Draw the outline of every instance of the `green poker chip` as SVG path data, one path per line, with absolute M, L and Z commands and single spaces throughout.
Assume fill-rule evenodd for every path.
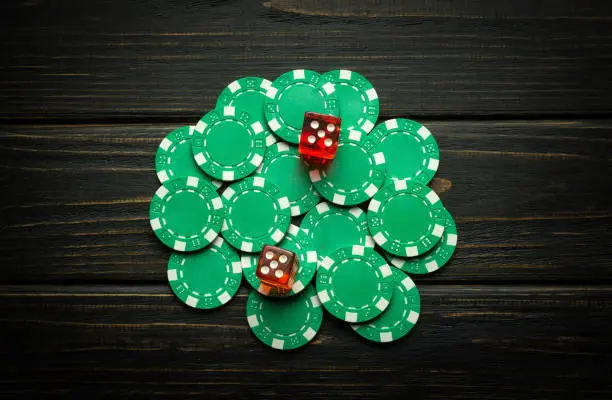
M 290 224 L 290 206 L 288 198 L 280 192 L 278 187 L 260 176 L 253 176 L 228 186 L 223 192 L 222 196 L 226 210 L 226 217 L 220 232 L 230 245 L 245 252 L 260 252 L 264 245 L 274 245 L 282 240 Z
M 368 247 L 374 247 L 374 242 L 369 234 L 368 229 L 366 213 L 357 207 L 348 208 L 344 208 L 333 205 L 326 202 L 321 202 L 304 216 L 300 226 L 310 239 L 310 248 L 316 251 L 320 259 L 326 255 L 331 253 L 341 248 L 354 245 L 360 245 Z
M 180 177 L 194 176 L 210 182 L 218 188 L 221 186 L 221 182 L 213 180 L 200 169 L 193 158 L 192 147 L 192 138 L 194 130 L 194 126 L 184 126 L 169 133 L 161 142 L 158 148 L 155 159 L 157 176 L 159 180 L 162 184 L 169 180 Z
M 222 306 L 235 296 L 240 286 L 242 275 L 241 263 L 237 253 L 221 238 L 217 237 L 209 247 L 200 251 L 186 254 L 174 253 L 169 258 L 167 273 L 169 284 L 175 295 L 188 306 L 200 309 L 209 309 Z
M 327 169 L 312 169 L 309 174 L 310 178 L 319 194 L 327 200 L 339 205 L 356 205 L 364 202 L 374 196 L 385 181 L 385 155 L 381 152 L 372 152 L 368 150 L 375 146 L 373 142 L 367 138 L 363 132 L 356 130 L 352 130 L 342 136 L 333 162 Z
M 320 197 L 316 191 L 308 176 L 308 171 L 303 162 L 296 148 L 291 146 L 284 142 L 279 142 L 267 149 L 263 162 L 258 172 L 271 182 L 278 186 L 281 191 L 286 194 L 289 200 L 291 209 L 291 215 L 296 216 L 306 213 L 320 201 Z
M 267 91 L 267 100 L 264 106 L 264 111 L 268 125 L 275 134 L 286 141 L 295 144 L 299 143 L 305 112 L 312 112 L 330 115 L 338 115 L 335 88 L 331 82 L 322 80 L 320 74 L 310 70 L 299 69 L 290 71 L 277 78 L 272 84 L 272 88 Z
M 231 106 L 237 109 L 246 111 L 251 117 L 258 121 L 262 121 L 263 126 L 266 131 L 266 145 L 270 146 L 276 142 L 276 138 L 267 125 L 263 123 L 266 119 L 264 112 L 264 104 L 267 98 L 267 92 L 271 89 L 272 82 L 266 79 L 258 77 L 243 77 L 229 84 L 221 93 L 217 100 L 216 107 L 221 108 L 227 106 Z
M 320 329 L 323 317 L 323 311 L 313 286 L 309 286 L 298 295 L 283 299 L 276 299 L 264 296 L 255 291 L 251 292 L 247 301 L 247 321 L 252 331 L 261 342 L 275 349 L 282 350 L 291 350 L 304 346 L 312 340 Z
M 385 155 L 387 167 L 387 175 L 388 179 L 401 180 L 406 179 L 416 181 L 423 184 L 429 183 L 433 178 L 438 168 L 440 156 L 437 142 L 429 130 L 424 126 L 414 121 L 400 118 L 388 120 L 378 125 L 367 137 L 377 142 L 374 152 L 380 152 Z
M 372 249 L 363 246 L 355 245 L 340 249 L 324 258 L 320 263 L 316 283 L 317 294 L 321 302 L 328 312 L 340 319 L 349 322 L 356 323 L 370 320 L 378 316 L 389 306 L 393 293 L 393 276 L 392 269 L 381 255 Z
M 367 133 L 373 129 L 378 118 L 379 112 L 379 100 L 376 91 L 371 83 L 364 77 L 356 72 L 348 70 L 335 70 L 327 72 L 323 75 L 323 79 L 334 84 L 336 91 L 338 106 L 344 129 L 360 129 Z
M 252 117 L 246 112 L 231 106 L 226 106 L 221 109 L 216 109 L 203 116 L 195 127 L 195 131 L 192 141 L 192 150 L 196 163 L 205 173 L 214 178 L 224 181 L 234 181 L 245 177 L 253 172 L 262 162 L 266 147 L 266 136 L 263 122 Z
M 368 225 L 374 241 L 386 251 L 392 254 L 407 257 L 416 257 L 429 251 L 440 239 L 444 231 L 446 215 L 442 203 L 436 193 L 428 187 L 412 181 L 398 180 L 383 187 L 370 202 L 367 213 Z
M 393 296 L 388 307 L 381 315 L 370 321 L 360 324 L 351 324 L 351 327 L 361 336 L 369 340 L 381 343 L 394 341 L 399 339 L 409 333 L 417 322 L 420 314 L 420 295 L 413 281 L 404 273 L 392 267 L 394 284 Z
M 408 273 L 415 274 L 425 274 L 434 272 L 443 267 L 451 258 L 456 248 L 458 237 L 456 225 L 452 216 L 446 208 L 444 212 L 446 216 L 444 232 L 440 241 L 428 252 L 420 256 L 412 258 L 391 257 L 390 261 L 393 265 Z
M 288 229 L 285 238 L 276 246 L 294 252 L 299 257 L 299 265 L 292 288 L 286 293 L 283 291 L 277 291 L 273 288 L 267 285 L 263 284 L 256 274 L 256 270 L 258 261 L 258 256 L 246 254 L 241 257 L 243 272 L 246 279 L 253 288 L 263 295 L 274 297 L 286 297 L 300 293 L 313 279 L 317 269 L 317 252 L 309 248 L 309 238 L 300 228 L 294 225 L 290 225 Z
M 166 182 L 160 186 L 151 200 L 150 209 L 150 224 L 155 234 L 165 245 L 178 251 L 195 251 L 208 245 L 216 238 L 221 228 L 225 213 L 223 203 L 216 191 L 216 187 L 206 180 L 195 177 L 181 177 Z

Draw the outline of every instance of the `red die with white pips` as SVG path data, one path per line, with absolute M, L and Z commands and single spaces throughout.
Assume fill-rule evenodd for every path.
M 265 245 L 262 250 L 258 263 L 256 273 L 261 282 L 269 286 L 284 289 L 291 289 L 293 284 L 298 267 L 298 260 L 296 254 L 290 251 L 275 246 Z
M 331 115 L 327 115 L 310 112 L 306 112 L 300 138 L 299 148 L 298 151 L 306 161 L 316 164 L 323 165 L 334 158 L 337 150 L 341 123 L 341 119 Z

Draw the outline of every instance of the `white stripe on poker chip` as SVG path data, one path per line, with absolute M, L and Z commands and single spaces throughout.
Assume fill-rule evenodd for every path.
M 277 242 L 276 243 L 280 242 L 280 241 L 283 237 L 284 236 L 283 232 L 278 229 L 276 229 L 274 233 L 273 233 L 271 237 L 273 241 Z
M 189 295 L 186 300 L 185 303 L 189 306 L 195 308 L 196 308 L 199 301 L 198 299 L 190 295 Z
M 271 131 L 277 132 L 281 127 L 280 123 L 278 122 L 276 118 L 274 118 L 268 121 L 268 123 L 269 127 L 273 130 Z
M 268 90 L 271 88 L 272 82 L 266 79 L 262 79 L 262 81 L 260 85 L 260 87 L 265 89 Z
M 317 295 L 313 295 L 315 296 L 311 296 L 310 300 L 313 307 L 316 308 L 320 307 L 321 305 L 321 301 L 319 296 Z
M 374 240 L 371 235 L 366 235 L 365 242 L 365 247 L 372 248 L 376 247 L 375 246 L 375 244 Z
M 292 287 L 292 291 L 295 293 L 297 293 L 301 292 L 304 288 L 304 286 L 301 281 L 297 280 L 299 281 L 295 281 Z
M 364 192 L 370 197 L 374 196 L 378 191 L 378 187 L 376 185 L 372 184 L 370 184 L 365 190 Z
M 398 180 L 394 181 L 394 186 L 396 191 L 405 190 L 407 189 L 407 185 L 406 180 Z
M 444 229 L 443 225 L 435 224 L 432 234 L 437 237 L 441 237 L 443 233 Z
M 355 141 L 361 141 L 361 136 L 362 138 L 361 132 L 356 130 L 351 130 L 349 133 L 349 139 Z
M 256 315 L 249 315 L 251 316 L 247 316 L 247 319 L 248 325 L 252 328 L 256 327 L 260 324 Z
M 390 332 L 381 332 L 380 335 L 380 339 L 381 343 L 384 343 L 393 341 L 392 333 Z
M 320 171 L 315 169 L 310 171 L 309 174 L 311 182 L 315 183 L 316 182 L 320 181 L 321 179 Z
M 246 269 L 251 268 L 252 264 L 251 263 L 251 256 L 247 256 L 243 255 L 241 258 L 241 264 L 243 269 Z
M 424 126 L 421 126 L 417 132 L 418 135 L 422 137 L 422 139 L 427 139 L 431 134 L 429 130 Z
M 408 291 L 412 290 L 415 286 L 415 285 L 411 278 L 407 277 L 401 281 L 401 283 Z
M 227 181 L 235 180 L 234 179 L 234 171 L 223 171 L 222 174 L 222 180 Z
M 156 192 L 155 195 L 161 199 L 164 199 L 169 192 L 164 186 L 160 186 Z
M 217 236 L 217 237 L 213 242 L 212 244 L 216 247 L 220 248 L 224 244 L 224 240 L 219 236 Z
M 193 131 L 194 133 L 195 127 L 193 126 L 189 126 L 189 130 L 188 134 L 191 136 L 193 136 Z
M 413 324 L 417 324 L 416 323 L 419 317 L 419 313 L 415 312 L 416 311 L 411 310 L 407 318 L 407 320 Z
M 161 142 L 159 146 L 161 148 L 165 151 L 169 150 L 168 149 L 173 143 L 172 141 L 166 138 L 164 138 Z
M 439 160 L 437 159 L 431 158 L 429 161 L 427 168 L 430 170 L 434 171 L 438 171 L 437 170 L 439 166 Z
M 352 248 L 352 255 L 359 255 L 363 256 L 364 254 L 365 249 L 364 246 L 358 245 L 353 245 Z
M 334 194 L 333 198 L 332 199 L 333 202 L 340 205 L 344 205 L 346 200 L 346 196 L 338 194 Z
M 382 311 L 383 311 L 388 307 L 389 303 L 389 301 L 388 300 L 384 298 L 380 298 L 378 302 L 376 303 L 375 307 Z
M 284 340 L 276 339 L 278 338 L 273 338 L 272 342 L 271 347 L 280 350 L 282 350 L 284 346 Z
M 158 178 L 162 184 L 163 183 L 165 182 L 170 179 L 166 171 L 164 169 L 157 174 Z
M 380 265 L 379 269 L 382 274 L 385 278 L 391 275 L 392 275 L 392 271 L 388 264 L 385 264 L 381 266 Z
M 318 258 L 317 252 L 313 250 L 314 251 L 307 251 L 306 256 L 308 264 L 309 263 L 317 262 Z
M 454 246 L 458 245 L 457 244 L 457 235 L 455 234 L 448 234 L 447 237 L 447 245 Z
M 398 257 L 392 257 L 391 259 L 391 263 L 395 266 L 399 268 L 400 268 L 407 262 L 403 259 Z
M 269 98 L 273 99 L 277 96 L 278 92 L 277 88 L 271 87 L 267 89 L 266 96 Z
M 327 290 L 322 290 L 317 293 L 318 298 L 320 302 L 321 303 L 325 303 L 330 300 L 329 294 L 328 294 Z
M 324 203 L 320 203 L 315 207 L 317 211 L 319 214 L 323 214 L 329 211 L 329 206 L 327 203 L 323 202 Z
M 223 208 L 223 204 L 221 198 L 219 197 L 214 197 L 211 202 L 214 210 L 219 210 L 217 209 Z
M 373 88 L 371 88 L 367 90 L 366 93 L 367 96 L 370 101 L 377 99 L 378 97 L 376 90 Z
M 284 142 L 279 142 L 276 147 L 278 152 L 285 152 L 289 150 L 290 148 L 288 144 Z
M 232 106 L 225 106 L 223 110 L 224 116 L 235 116 L 235 108 Z
M 345 315 L 345 321 L 350 322 L 357 322 L 357 313 L 351 312 L 346 312 Z
M 364 132 L 368 133 L 374 128 L 374 124 L 371 121 L 367 120 L 362 124 L 361 128 Z
M 228 302 L 231 298 L 231 297 L 227 291 L 225 291 L 220 295 L 219 294 L 218 299 L 221 304 L 224 304 Z
M 173 248 L 178 251 L 185 251 L 186 247 L 186 243 L 178 240 L 176 240 L 174 244 Z
M 188 177 L 187 178 L 187 186 L 196 187 L 197 187 L 199 183 L 199 179 L 195 177 L 191 176 L 190 176 Z
M 393 119 L 385 121 L 385 125 L 388 130 L 396 129 L 398 128 L 398 124 L 396 119 Z
M 289 207 L 290 207 L 290 203 L 287 197 L 285 196 L 278 199 L 278 201 L 280 206 L 283 210 Z
M 334 261 L 334 260 L 327 256 L 325 257 L 324 257 L 320 264 L 321 267 L 327 270 L 333 265 Z
M 351 79 L 352 71 L 348 70 L 340 70 L 339 77 L 341 79 L 345 80 L 349 80 Z
M 151 228 L 155 231 L 159 229 L 161 229 L 161 223 L 159 222 L 159 218 L 156 218 L 151 220 Z
M 383 153 L 382 152 L 378 152 L 373 155 L 374 156 L 375 164 L 377 165 L 384 164 L 386 161 Z
M 240 246 L 241 250 L 247 252 L 251 252 L 253 248 L 253 242 L 243 241 Z
M 322 87 L 326 94 L 330 95 L 331 94 L 335 92 L 335 87 L 333 83 L 327 82 Z
M 299 206 L 297 205 L 292 207 L 291 208 L 290 210 L 291 216 L 296 216 L 301 214 L 301 210 Z
M 298 69 L 300 70 L 294 70 L 293 73 L 293 78 L 296 79 L 304 79 L 305 77 L 305 71 L 302 69 Z
M 426 263 L 425 266 L 429 273 L 437 270 L 439 269 L 439 267 L 436 261 L 434 259 L 433 261 Z
M 272 145 L 277 142 L 277 141 L 276 137 L 273 134 L 269 134 L 266 138 L 266 146 L 268 147 Z
M 377 233 L 377 234 L 373 236 L 373 238 L 377 244 L 381 245 L 387 242 L 387 240 L 385 236 L 380 232 Z
M 172 269 L 167 271 L 168 281 L 174 281 L 178 280 L 177 270 L 176 269 Z
M 414 257 L 418 255 L 418 248 L 415 246 L 410 246 L 412 247 L 407 247 L 405 248 L 406 256 L 409 257 Z
M 287 231 L 289 235 L 295 236 L 299 233 L 300 229 L 299 227 L 291 223 Z
M 363 212 L 360 208 L 356 207 L 353 207 L 349 209 L 349 213 L 353 215 L 355 218 L 359 218 L 363 213 Z
M 260 121 L 257 121 L 250 125 L 255 134 L 257 134 L 261 133 L 264 129 Z
M 209 242 L 211 242 L 219 235 L 214 230 L 210 229 L 205 235 L 205 239 Z
M 232 269 L 233 273 L 238 274 L 242 272 L 242 264 L 239 260 L 238 262 L 232 262 Z
M 227 231 L 229 228 L 228 223 L 227 225 L 227 220 L 224 219 L 222 223 L 222 226 L 221 231 Z
M 263 157 L 260 155 L 256 153 L 254 153 L 250 161 L 251 164 L 255 166 L 259 166 L 262 162 L 263 161 Z
M 308 327 L 308 328 L 303 334 L 304 338 L 309 341 L 313 339 L 316 334 L 316 332 L 312 327 Z
M 439 200 L 439 198 L 437 194 L 433 191 L 429 191 L 426 197 L 428 200 L 432 205 L 437 203 Z
M 195 128 L 195 132 L 196 131 L 200 133 L 201 133 L 207 128 L 207 124 L 203 121 L 201 120 L 196 124 Z
M 257 187 L 264 187 L 265 183 L 265 178 L 261 177 L 254 177 L 253 180 L 253 185 Z
M 228 89 L 229 89 L 231 93 L 234 93 L 242 87 L 238 81 L 234 81 L 228 85 Z
M 378 201 L 374 199 L 372 199 L 367 209 L 373 212 L 378 212 L 381 202 Z
M 231 187 L 227 187 L 222 194 L 222 196 L 229 200 L 230 199 L 234 196 L 235 192 Z
M 201 152 L 194 157 L 196 162 L 199 166 L 204 165 L 202 164 L 206 163 L 206 159 L 203 153 Z

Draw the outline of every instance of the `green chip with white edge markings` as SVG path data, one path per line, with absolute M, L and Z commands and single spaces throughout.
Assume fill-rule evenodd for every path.
M 252 291 L 247 301 L 246 314 L 248 323 L 252 331 L 261 342 L 275 349 L 282 350 L 291 350 L 304 346 L 312 340 L 320 329 L 323 317 L 323 310 L 313 286 L 309 285 L 305 290 L 295 296 L 284 299 L 276 299 L 261 295 L 256 291 Z
M 226 106 L 221 109 L 212 110 L 202 117 L 195 127 L 195 131 L 192 141 L 192 151 L 196 162 L 203 171 L 211 177 L 225 181 L 234 181 L 245 177 L 253 172 L 262 162 L 266 147 L 266 134 L 264 128 L 264 122 L 251 117 L 248 113 L 231 106 Z
M 384 186 L 374 197 L 370 202 L 367 213 L 368 225 L 374 241 L 386 251 L 392 254 L 407 257 L 416 257 L 430 250 L 440 239 L 444 231 L 446 215 L 441 201 L 436 193 L 428 187 L 414 181 L 398 180 Z
M 288 142 L 295 144 L 299 143 L 305 112 L 312 112 L 337 116 L 339 112 L 337 106 L 335 88 L 332 83 L 321 79 L 321 75 L 311 70 L 298 69 L 287 72 L 273 81 L 271 89 L 267 91 L 267 100 L 263 106 L 269 128 L 279 137 Z
M 308 170 L 298 152 L 296 148 L 284 142 L 278 142 L 267 149 L 263 162 L 258 169 L 258 173 L 262 175 L 268 180 L 277 185 L 282 192 L 288 197 L 291 208 L 291 215 L 295 216 L 303 214 L 307 212 L 319 202 L 320 198 L 309 178 Z
M 275 297 L 287 297 L 301 292 L 312 280 L 316 272 L 318 259 L 316 251 L 309 248 L 309 238 L 300 228 L 294 225 L 290 225 L 288 229 L 285 238 L 276 246 L 295 253 L 298 257 L 299 263 L 294 282 L 290 290 L 286 293 L 283 291 L 276 291 L 271 287 L 262 283 L 256 274 L 258 260 L 258 256 L 249 254 L 245 254 L 241 257 L 243 272 L 246 279 L 251 285 L 256 290 L 263 295 Z
M 355 245 L 360 245 L 373 248 L 375 244 L 372 238 L 369 234 L 367 222 L 366 213 L 358 207 L 346 208 L 336 206 L 326 202 L 321 202 L 304 216 L 300 226 L 310 239 L 310 248 L 316 251 L 320 259 L 329 254 L 343 247 Z
M 194 308 L 203 309 L 209 309 L 222 306 L 235 296 L 239 289 L 242 276 L 241 262 L 236 251 L 229 246 L 221 237 L 217 237 L 209 247 L 200 251 L 186 254 L 174 253 L 169 258 L 167 273 L 169 283 L 171 288 L 177 297 L 186 304 Z
M 355 323 L 371 320 L 381 314 L 389 305 L 393 295 L 393 275 L 390 267 L 382 256 L 372 249 L 363 246 L 355 245 L 340 249 L 333 253 L 324 257 L 319 266 L 316 283 L 316 288 L 319 299 L 328 312 L 342 320 Z
M 399 339 L 409 333 L 417 322 L 420 314 L 420 295 L 413 281 L 406 274 L 395 268 L 392 268 L 394 284 L 393 295 L 388 308 L 379 316 L 367 322 L 360 324 L 351 324 L 351 327 L 361 336 L 369 340 L 381 343 L 394 341 Z
M 310 178 L 319 194 L 327 200 L 339 205 L 356 205 L 364 202 L 374 196 L 385 181 L 385 157 L 383 153 L 369 151 L 375 145 L 362 131 L 352 130 L 341 136 L 336 155 L 332 163 L 325 169 L 311 169 L 309 174 Z
M 373 129 L 378 118 L 379 112 L 379 100 L 376 91 L 371 83 L 363 76 L 356 72 L 348 70 L 335 70 L 327 72 L 323 75 L 323 79 L 334 84 L 336 91 L 337 102 L 344 129 L 360 129 L 367 133 Z
M 154 194 L 150 204 L 150 224 L 155 234 L 165 245 L 178 251 L 194 251 L 205 247 L 215 239 L 222 226 L 225 213 L 223 202 L 216 192 L 217 188 L 206 180 L 195 177 L 181 177 L 163 183 Z
M 270 146 L 276 142 L 276 138 L 265 123 L 266 119 L 264 112 L 264 104 L 267 98 L 267 92 L 271 89 L 272 82 L 266 79 L 258 77 L 244 77 L 230 83 L 221 93 L 217 100 L 216 107 L 221 108 L 227 106 L 232 106 L 238 109 L 246 111 L 249 115 L 262 123 L 266 132 L 266 145 Z
M 194 130 L 194 126 L 185 126 L 174 130 L 167 135 L 161 142 L 156 153 L 156 170 L 159 181 L 163 183 L 174 178 L 180 177 L 193 176 L 209 181 L 218 188 L 221 186 L 221 182 L 212 179 L 200 169 L 193 158 L 192 147 L 192 138 Z
M 435 272 L 444 266 L 451 258 L 457 246 L 458 234 L 455 222 L 449 211 L 446 208 L 444 211 L 446 216 L 444 232 L 440 241 L 428 252 L 418 257 L 410 258 L 390 257 L 391 264 L 410 274 L 425 274 Z
M 220 232 L 230 245 L 245 252 L 260 252 L 264 245 L 274 245 L 282 240 L 290 224 L 290 206 L 288 198 L 280 191 L 278 187 L 260 176 L 254 176 L 235 183 L 229 186 L 223 191 L 222 196 L 226 211 L 226 217 Z
M 429 183 L 433 178 L 438 168 L 440 156 L 438 146 L 434 137 L 426 127 L 412 120 L 399 118 L 388 120 L 378 125 L 368 136 L 372 140 L 377 143 L 374 149 L 375 152 L 380 152 L 386 156 L 387 179 L 400 180 L 406 179 L 416 181 L 423 184 Z

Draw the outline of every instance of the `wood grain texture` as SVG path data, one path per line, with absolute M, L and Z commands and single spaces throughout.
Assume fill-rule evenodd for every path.
M 200 1 L 161 0 L 153 2 L 128 1 L 116 6 L 104 0 L 58 2 L 39 0 L 0 3 L 0 24 L 5 39 L 0 44 L 3 57 L 0 63 L 0 118 L 11 120 L 98 120 L 102 118 L 155 120 L 197 118 L 214 106 L 216 98 L 225 85 L 240 76 L 259 75 L 271 79 L 293 68 L 308 68 L 323 72 L 339 68 L 355 69 L 368 77 L 379 91 L 383 116 L 515 116 L 608 115 L 612 109 L 612 49 L 609 25 L 612 5 L 594 0 L 575 2 L 492 1 L 486 2 L 342 0 Z
M 26 396 L 35 386 L 39 392 L 67 395 L 94 393 L 98 396 L 116 394 L 183 398 L 187 395 L 278 398 L 381 397 L 404 398 L 505 399 L 528 398 L 610 398 L 612 387 L 609 378 L 612 344 L 608 331 L 612 297 L 609 287 L 587 288 L 577 285 L 565 287 L 425 286 L 421 288 L 422 313 L 416 328 L 402 340 L 390 345 L 378 345 L 361 339 L 345 324 L 326 313 L 320 333 L 308 347 L 292 352 L 278 352 L 261 345 L 250 332 L 245 317 L 246 290 L 225 307 L 210 313 L 192 310 L 174 298 L 168 287 L 136 285 L 132 287 L 33 286 L 0 288 L 0 317 L 4 334 L 13 339 L 0 346 L 1 394 Z
M 416 278 L 420 282 L 520 281 L 525 282 L 610 282 L 612 275 L 611 235 L 608 229 L 612 216 L 608 194 L 612 190 L 611 121 L 545 121 L 449 122 L 431 121 L 427 125 L 435 135 L 441 148 L 441 162 L 437 182 L 444 204 L 456 218 L 460 235 L 459 248 L 451 266 L 431 276 Z M 4 222 L 0 235 L 5 250 L 1 256 L 4 282 L 63 280 L 102 281 L 106 280 L 165 281 L 165 266 L 169 252 L 152 234 L 148 220 L 149 199 L 159 185 L 154 170 L 154 156 L 158 144 L 165 134 L 178 126 L 162 125 L 11 126 L 0 129 L 0 157 L 3 161 L 1 179 L 8 196 L 3 196 L 0 205 L 0 216 Z

